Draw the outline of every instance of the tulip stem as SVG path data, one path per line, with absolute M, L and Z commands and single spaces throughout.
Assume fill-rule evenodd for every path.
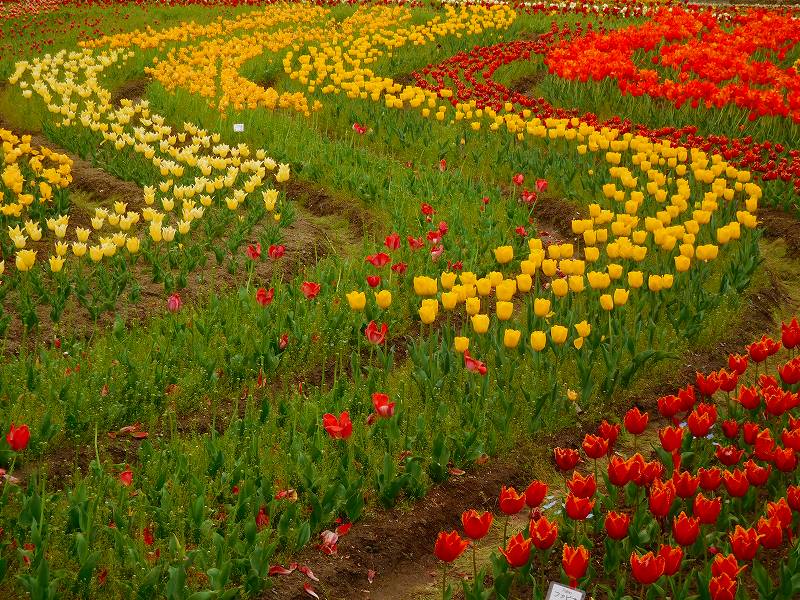
M 446 585 L 447 567 L 447 563 L 443 563 L 442 574 L 442 600 L 446 600 Z
M 507 532 L 508 522 L 510 517 L 507 514 L 505 521 L 504 520 L 503 541 L 503 547 L 505 547 L 507 542 Z
M 477 586 L 477 572 L 476 549 L 476 544 L 474 540 L 472 543 L 472 550 L 473 572 L 474 572 L 473 579 L 473 584 Z

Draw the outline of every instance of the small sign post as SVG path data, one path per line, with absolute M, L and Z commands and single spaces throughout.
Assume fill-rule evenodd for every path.
M 551 581 L 549 587 L 545 600 L 585 600 L 586 592 L 582 590 L 569 587 L 562 584 Z
M 237 133 L 241 133 L 244 132 L 244 124 L 242 123 L 237 123 L 233 124 L 233 131 Z

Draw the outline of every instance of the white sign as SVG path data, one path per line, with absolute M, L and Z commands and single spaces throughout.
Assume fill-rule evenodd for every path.
M 584 600 L 586 595 L 585 591 L 578 589 L 574 589 L 570 587 L 551 581 L 545 600 Z
M 234 124 L 233 125 L 233 131 L 236 132 L 244 132 L 244 124 L 242 123 L 236 123 Z

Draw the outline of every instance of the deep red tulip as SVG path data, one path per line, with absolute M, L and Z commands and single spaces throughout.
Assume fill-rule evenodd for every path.
M 776 448 L 772 454 L 772 461 L 776 468 L 781 472 L 788 473 L 796 469 L 798 462 L 797 455 L 792 448 Z
M 693 476 L 690 472 L 675 470 L 673 473 L 672 480 L 675 486 L 676 495 L 681 498 L 688 498 L 693 496 L 696 492 L 700 482 L 699 477 Z
M 794 512 L 800 512 L 800 486 L 796 485 L 792 485 L 787 487 L 787 500 L 788 504 Z
M 722 479 L 722 473 L 719 468 L 715 467 L 708 469 L 701 467 L 698 471 L 698 476 L 700 480 L 700 487 L 707 491 L 713 491 L 717 489 L 721 483 Z
M 694 409 L 689 415 L 687 419 L 687 425 L 692 434 L 696 438 L 705 437 L 709 432 L 712 425 L 713 425 L 713 421 L 710 415 L 706 413 L 701 413 Z
M 371 275 L 366 277 L 367 284 L 372 288 L 374 288 L 380 285 L 381 281 L 381 277 L 377 275 Z
M 676 573 L 680 568 L 684 553 L 681 546 L 673 546 L 662 544 L 659 549 L 658 556 L 664 559 L 664 575 L 670 576 Z
M 574 588 L 577 584 L 577 580 L 581 579 L 585 574 L 588 566 L 589 558 L 589 551 L 581 545 L 575 548 L 565 544 L 562 551 L 562 567 L 565 573 L 570 579 L 570 585 Z
M 591 498 L 597 489 L 597 485 L 593 474 L 590 474 L 584 477 L 578 471 L 574 471 L 571 479 L 566 482 L 570 492 L 574 495 L 580 498 Z
M 799 345 L 800 345 L 800 326 L 796 317 L 795 316 L 789 324 L 782 323 L 782 334 L 781 338 L 783 346 L 788 349 L 792 349 Z
M 399 249 L 400 245 L 400 237 L 398 233 L 394 232 L 388 236 L 386 236 L 384 244 L 387 248 L 391 250 L 395 250 Z
M 502 512 L 507 515 L 513 515 L 519 513 L 525 505 L 526 498 L 524 493 L 520 494 L 512 487 L 506 487 L 504 484 L 501 488 L 499 499 L 499 506 Z
M 565 510 L 569 518 L 575 520 L 585 520 L 593 508 L 595 503 L 594 499 L 591 501 L 587 498 L 580 498 L 571 493 L 568 493 L 565 505 Z
M 284 245 L 273 245 L 275 244 L 269 246 L 268 251 L 268 255 L 271 259 L 276 260 L 282 258 L 285 254 L 285 250 L 286 250 Z
M 11 423 L 9 431 L 6 437 L 6 441 L 13 451 L 20 452 L 26 448 L 30 439 L 30 432 L 29 428 L 25 423 L 17 427 L 12 423 Z
M 757 409 L 761 402 L 760 394 L 755 386 L 750 387 L 740 386 L 737 400 L 740 405 L 746 409 L 751 410 Z
M 767 549 L 775 549 L 781 546 L 783 541 L 783 531 L 780 522 L 777 517 L 773 517 L 766 519 L 762 517 L 758 520 L 757 530 L 760 537 L 759 542 L 761 546 Z
M 668 419 L 672 418 L 683 410 L 681 399 L 677 396 L 673 395 L 669 395 L 658 398 L 658 407 L 661 415 Z
M 745 422 L 742 427 L 743 438 L 746 444 L 750 445 L 754 445 L 757 437 L 761 430 L 760 426 L 758 424 L 751 422 Z
M 523 174 L 519 173 L 516 173 L 512 178 L 514 185 L 519 186 L 523 185 L 525 178 Z
M 672 427 L 668 427 L 662 428 L 659 432 L 659 436 L 662 447 L 666 452 L 672 453 L 678 451 L 681 447 L 683 437 L 684 429 L 678 426 L 674 426 Z
M 529 508 L 534 508 L 540 505 L 547 493 L 548 485 L 540 480 L 535 480 L 530 483 L 525 492 L 526 503 Z
M 491 512 L 486 512 L 480 514 L 472 508 L 462 514 L 461 520 L 466 536 L 474 540 L 481 539 L 486 536 L 491 526 L 493 519 Z
M 256 260 L 260 258 L 261 254 L 261 247 L 260 243 L 254 244 L 256 245 L 251 244 L 247 246 L 246 252 L 247 256 L 252 260 Z
M 740 375 L 741 375 L 747 370 L 748 366 L 748 356 L 746 355 L 730 354 L 728 358 L 728 366 L 730 370 Z
M 256 292 L 255 300 L 262 306 L 267 306 L 271 304 L 274 298 L 275 291 L 273 287 L 268 290 L 260 286 Z
M 761 486 L 766 483 L 771 473 L 771 465 L 764 467 L 758 465 L 751 459 L 744 463 L 746 476 L 750 484 L 754 486 Z
M 530 538 L 537 549 L 542 550 L 548 550 L 554 543 L 558 536 L 558 526 L 556 521 L 551 522 L 545 517 L 543 516 L 530 522 L 529 528 Z
M 735 389 L 738 383 L 739 375 L 735 372 L 729 372 L 722 368 L 718 373 L 719 389 L 724 392 L 729 393 Z
M 706 375 L 696 372 L 696 385 L 698 390 L 702 396 L 709 397 L 713 396 L 716 393 L 720 386 L 720 381 L 716 372 L 712 372 Z
M 387 265 L 392 261 L 389 255 L 383 252 L 381 252 L 374 255 L 370 255 L 366 256 L 365 261 L 370 263 L 373 267 L 379 268 L 383 267 Z M 398 246 L 399 244 L 399 237 L 398 239 Z
M 649 585 L 655 582 L 663 575 L 665 567 L 665 561 L 663 557 L 659 555 L 655 555 L 651 552 L 647 552 L 644 556 L 639 556 L 636 552 L 632 552 L 630 558 L 631 571 L 634 578 L 639 583 L 643 585 Z
M 739 433 L 739 424 L 737 420 L 731 419 L 727 419 L 721 423 L 721 427 L 726 438 L 733 440 L 737 438 Z
M 388 395 L 381 393 L 372 393 L 372 402 L 377 415 L 384 418 L 389 418 L 394 415 L 395 403 L 389 401 Z
M 434 553 L 438 559 L 446 563 L 451 563 L 460 557 L 469 544 L 469 541 L 461 538 L 457 532 L 454 530 L 448 533 L 444 532 L 439 533 L 435 543 Z
M 690 546 L 696 541 L 700 531 L 699 526 L 700 522 L 698 517 L 689 517 L 682 511 L 678 516 L 673 519 L 673 536 L 679 545 L 684 546 Z
M 352 423 L 348 411 L 343 411 L 338 418 L 334 415 L 330 413 L 323 414 L 323 426 L 327 433 L 334 439 L 348 439 L 352 434 Z
M 639 411 L 638 407 L 634 407 L 626 413 L 623 421 L 625 427 L 628 432 L 634 435 L 639 435 L 644 432 L 649 421 L 649 414 L 646 412 L 643 413 Z
M 370 322 L 365 329 L 365 336 L 370 343 L 378 345 L 382 344 L 385 340 L 388 330 L 386 323 L 382 323 L 380 327 L 373 321 Z
M 651 488 L 649 498 L 649 505 L 651 513 L 655 516 L 661 518 L 666 517 L 675 498 L 675 490 L 674 485 L 671 480 L 664 482 L 655 480 Z
M 711 600 L 735 600 L 738 585 L 736 580 L 724 573 L 717 577 L 712 577 L 709 583 L 709 593 Z
M 521 532 L 509 539 L 506 548 L 498 548 L 506 559 L 510 567 L 515 568 L 521 567 L 527 564 L 530 558 L 532 540 L 529 538 L 526 540 Z
M 723 473 L 723 482 L 728 493 L 734 497 L 743 497 L 747 492 L 750 486 L 749 482 L 744 471 L 736 469 L 732 471 L 726 470 Z
M 729 538 L 733 553 L 739 561 L 748 561 L 754 558 L 759 546 L 759 534 L 755 528 L 744 529 L 741 525 L 736 525 L 734 532 L 729 534 Z
M 792 523 L 792 510 L 785 498 L 780 498 L 777 502 L 767 501 L 767 516 L 770 518 L 774 517 L 778 519 L 782 528 L 789 529 Z
M 700 524 L 715 524 L 721 512 L 722 505 L 719 497 L 708 499 L 700 492 L 694 499 L 693 508 L 693 513 L 699 520 Z
M 615 454 L 610 459 L 607 468 L 607 473 L 610 481 L 613 485 L 621 487 L 627 484 L 630 480 L 630 464 L 620 456 Z
M 611 452 L 614 445 L 618 438 L 620 431 L 620 424 L 612 424 L 605 420 L 604 419 L 598 427 L 598 435 L 608 442 L 609 453 Z
M 307 299 L 312 299 L 316 297 L 319 293 L 321 289 L 320 284 L 308 281 L 304 281 L 301 285 L 301 291 Z
M 606 455 L 608 450 L 608 441 L 598 436 L 591 434 L 586 434 L 582 443 L 582 447 L 587 456 L 588 457 L 596 460 Z
M 715 453 L 715 455 L 720 462 L 725 466 L 732 466 L 739 463 L 744 453 L 744 450 L 740 449 L 735 445 L 728 446 L 717 446 Z
M 621 540 L 627 537 L 631 518 L 629 514 L 609 511 L 605 520 L 605 529 L 609 537 L 615 540 Z
M 563 471 L 568 471 L 574 469 L 580 458 L 579 452 L 577 450 L 570 448 L 562 448 L 556 447 L 554 450 L 554 455 L 555 461 L 559 469 Z
M 745 569 L 745 567 L 740 567 L 736 556 L 732 554 L 727 555 L 717 554 L 714 558 L 711 568 L 712 577 L 718 577 L 725 574 L 734 579 L 738 577 L 739 573 Z

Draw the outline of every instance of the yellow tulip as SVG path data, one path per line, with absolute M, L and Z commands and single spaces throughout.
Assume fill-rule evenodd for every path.
M 662 278 L 662 289 L 670 289 L 674 282 L 674 274 L 663 274 L 661 280 Z
M 140 246 L 140 239 L 137 237 L 131 237 L 126 240 L 125 244 L 127 249 L 130 254 L 135 254 L 139 252 Z
M 382 290 L 379 292 L 375 293 L 375 297 L 377 305 L 382 309 L 387 309 L 391 305 L 392 301 L 392 293 L 388 290 Z
M 614 307 L 614 302 L 612 296 L 609 294 L 604 294 L 600 296 L 600 303 L 602 308 L 607 311 L 611 311 Z
M 466 337 L 460 336 L 456 336 L 454 339 L 454 346 L 457 352 L 464 353 L 468 349 L 470 340 Z
M 599 258 L 599 252 L 600 254 L 599 248 L 595 247 L 586 247 L 584 251 L 585 259 L 589 262 L 596 262 Z
M 481 306 L 480 298 L 476 297 L 472 297 L 466 299 L 465 305 L 467 314 L 472 316 L 476 315 L 480 312 Z
M 476 281 L 476 285 L 477 291 L 480 296 L 488 296 L 491 292 L 492 287 L 491 282 L 488 278 L 481 278 Z
M 25 272 L 29 271 L 35 263 L 37 252 L 27 249 L 17 251 L 15 258 L 15 264 L 18 271 Z
M 550 312 L 551 308 L 551 301 L 548 299 L 536 298 L 534 301 L 534 314 L 538 317 L 542 318 L 547 316 Z
M 65 260 L 62 256 L 51 256 L 49 259 L 49 264 L 52 272 L 56 273 L 61 271 L 63 267 Z
M 473 328 L 476 333 L 482 334 L 487 332 L 489 327 L 490 321 L 489 316 L 485 314 L 476 314 L 471 317 L 471 320 Z
M 433 307 L 429 305 L 423 305 L 418 311 L 419 316 L 421 320 L 424 324 L 430 324 L 434 322 L 436 318 L 437 314 Z
M 419 296 L 435 296 L 438 291 L 438 285 L 437 280 L 426 276 L 414 276 L 413 283 L 415 294 Z
M 529 292 L 532 286 L 533 282 L 532 278 L 530 274 L 522 273 L 516 276 L 516 280 L 517 288 L 520 292 L 525 293 Z
M 560 345 L 564 344 L 568 336 L 568 329 L 561 325 L 555 325 L 551 327 L 550 332 L 551 338 L 555 344 Z
M 554 295 L 560 298 L 566 296 L 569 290 L 567 280 L 564 278 L 559 278 L 552 281 L 551 285 L 551 289 Z
M 575 339 L 574 338 L 573 345 L 576 349 L 580 350 L 584 344 L 584 339 L 583 337 L 579 337 Z M 570 398 L 573 399 L 574 401 L 574 398 Z
M 582 321 L 574 325 L 576 331 L 581 338 L 588 337 L 591 333 L 591 325 L 585 320 Z
M 662 278 L 658 275 L 652 275 L 648 276 L 648 286 L 649 290 L 654 292 L 658 292 L 663 288 Z
M 442 272 L 440 279 L 442 284 L 442 288 L 448 290 L 452 289 L 452 288 L 455 283 L 457 275 L 453 272 Z
M 93 262 L 98 262 L 102 259 L 104 255 L 102 247 L 97 245 L 92 245 L 89 249 L 89 253 L 90 257 Z
M 543 273 L 548 277 L 553 277 L 557 270 L 557 265 L 556 260 L 548 259 L 543 260 L 541 265 Z
M 81 257 L 85 255 L 87 251 L 87 244 L 83 242 L 76 242 L 72 244 L 73 254 L 77 257 Z
M 503 301 L 510 301 L 513 297 L 517 289 L 517 285 L 515 279 L 506 279 L 497 284 L 495 288 L 497 299 Z
M 637 289 L 643 286 L 644 280 L 644 274 L 640 271 L 628 271 L 628 283 L 629 287 Z
M 574 293 L 579 293 L 584 291 L 585 287 L 584 283 L 584 279 L 582 275 L 570 275 L 568 279 L 569 289 Z
M 609 276 L 613 280 L 619 279 L 622 275 L 623 269 L 622 265 L 615 263 L 610 263 L 607 267 L 607 271 Z
M 513 303 L 506 301 L 498 301 L 496 304 L 496 313 L 499 320 L 504 321 L 510 319 L 513 313 Z
M 629 291 L 623 288 L 617 288 L 614 292 L 613 299 L 615 306 L 621 306 L 626 304 L 628 300 L 629 296 Z
M 355 290 L 357 291 L 352 291 L 346 294 L 346 298 L 351 309 L 355 311 L 360 311 L 364 309 L 366 304 L 366 296 L 364 292 L 359 291 Z
M 531 332 L 530 338 L 530 342 L 531 346 L 534 350 L 538 352 L 543 350 L 546 346 L 547 341 L 546 334 L 542 331 L 537 331 Z
M 521 334 L 520 330 L 509 329 L 504 330 L 504 346 L 507 348 L 516 348 L 518 345 L 520 340 Z
M 505 264 L 513 260 L 514 255 L 512 246 L 500 246 L 494 250 L 495 259 L 501 264 Z
M 691 262 L 691 259 L 687 256 L 682 255 L 674 257 L 675 267 L 678 272 L 685 272 L 689 270 Z

